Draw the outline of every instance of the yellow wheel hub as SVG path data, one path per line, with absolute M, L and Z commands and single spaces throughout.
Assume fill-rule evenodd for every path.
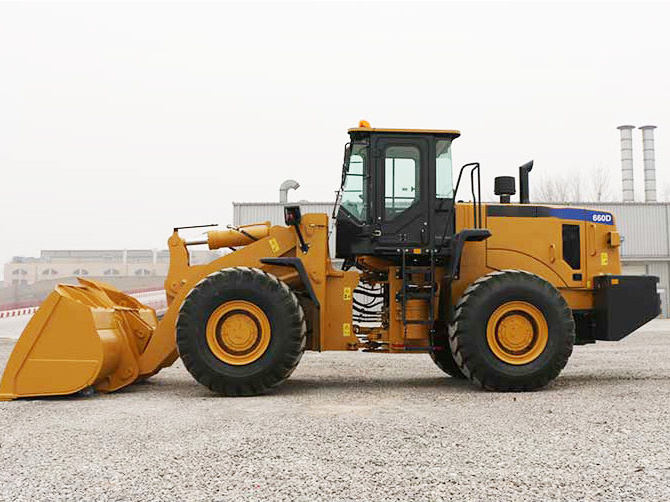
M 496 357 L 506 363 L 517 365 L 527 364 L 535 360 L 545 349 L 548 339 L 548 328 L 546 320 L 541 311 L 529 303 L 520 301 L 512 301 L 504 304 L 497 308 L 489 320 L 487 326 L 487 338 L 488 346 Z
M 224 303 L 213 312 L 208 321 L 206 329 L 206 337 L 209 348 L 216 357 L 227 364 L 236 365 L 245 365 L 253 362 L 263 355 L 269 345 L 271 334 L 270 324 L 266 315 L 259 307 L 250 302 L 239 300 L 235 300 Z

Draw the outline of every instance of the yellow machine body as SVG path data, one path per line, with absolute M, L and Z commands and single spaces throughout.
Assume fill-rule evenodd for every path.
M 530 204 L 528 175 L 534 162 L 519 167 L 519 204 L 510 204 L 515 188 L 513 176 L 496 177 L 493 188 L 501 203 L 481 204 L 480 163 L 464 164 L 452 185 L 451 143 L 460 133 L 454 130 L 374 129 L 365 121 L 349 131 L 333 225 L 337 228 L 336 255 L 344 260 L 342 269 L 333 266 L 328 248 L 329 220 L 326 214 L 300 214 L 299 206 L 284 206 L 285 226 L 271 226 L 269 222 L 209 231 L 205 239 L 185 241 L 176 228 L 169 238 L 170 265 L 165 284 L 167 309 L 159 322 L 153 310 L 110 286 L 82 279 L 79 285 L 58 285 L 31 320 L 17 342 L 0 381 L 0 399 L 71 394 L 89 388 L 108 393 L 155 374 L 181 356 L 185 367 L 197 381 L 215 392 L 231 396 L 262 394 L 288 379 L 305 351 L 345 350 L 396 353 L 428 353 L 439 368 L 454 378 L 467 378 L 484 389 L 508 391 L 535 390 L 549 383 L 565 366 L 575 344 L 620 340 L 661 313 L 656 276 L 621 276 L 620 241 L 612 213 L 572 207 Z M 197 245 L 232 251 L 206 264 L 192 265 L 189 260 L 189 247 Z M 472 202 L 458 204 L 458 187 L 469 168 Z
M 333 269 L 328 248 L 328 217 L 324 214 L 306 214 L 299 226 L 310 251 L 302 253 L 295 228 L 260 224 L 230 230 L 209 232 L 207 243 L 211 249 L 242 245 L 236 250 L 205 265 L 190 265 L 187 244 L 175 231 L 168 241 L 170 252 L 170 268 L 165 284 L 168 309 L 159 323 L 152 309 L 109 286 L 83 279 L 80 286 L 58 285 L 31 320 L 18 341 L 6 367 L 0 386 L 0 399 L 6 400 L 21 397 L 70 394 L 91 387 L 104 392 L 116 390 L 172 364 L 178 356 L 175 338 L 175 327 L 183 300 L 200 280 L 227 267 L 254 267 L 269 272 L 297 291 L 309 292 L 302 301 L 310 331 L 307 343 L 308 350 L 354 350 L 378 347 L 387 352 L 429 351 L 428 326 L 419 324 L 404 326 L 400 317 L 400 303 L 395 299 L 400 286 L 396 266 L 378 257 L 360 257 L 359 264 L 364 272 Z M 583 221 L 577 222 L 586 238 L 581 248 L 581 269 L 573 270 L 562 258 L 561 225 L 567 221 L 556 218 L 488 217 L 482 222 L 491 232 L 491 237 L 481 242 L 466 242 L 461 261 L 461 275 L 452 285 L 451 303 L 457 303 L 466 287 L 478 278 L 492 271 L 514 269 L 529 271 L 547 280 L 559 290 L 572 309 L 592 309 L 594 299 L 593 276 L 620 273 L 619 238 L 615 226 Z M 353 293 L 360 281 L 375 282 L 371 275 L 375 271 L 387 272 L 390 303 L 381 327 L 354 323 L 352 319 Z M 472 204 L 456 204 L 456 231 L 473 227 Z M 277 257 L 294 257 L 300 260 L 302 270 L 265 263 L 261 260 Z M 426 315 L 426 303 L 416 301 L 407 305 L 407 319 L 420 319 Z M 437 283 L 445 271 L 437 268 Z
M 522 217 L 486 217 L 486 205 L 483 205 L 483 226 L 491 231 L 491 237 L 482 241 L 465 243 L 461 260 L 460 277 L 452 283 L 451 299 L 454 305 L 458 303 L 466 288 L 480 277 L 492 272 L 511 269 L 528 271 L 545 279 L 560 291 L 570 308 L 574 310 L 589 310 L 594 308 L 593 276 L 621 274 L 619 251 L 620 239 L 614 225 L 547 217 L 530 218 Z M 390 270 L 389 277 L 391 309 L 387 330 L 383 333 L 376 329 L 370 330 L 375 341 L 387 342 L 391 352 L 405 352 L 408 347 L 415 351 L 423 346 L 428 352 L 429 338 L 429 325 L 413 325 L 407 329 L 407 335 L 400 318 L 401 303 L 395 299 L 401 286 L 397 267 L 376 257 L 365 257 L 358 261 L 371 270 Z M 562 224 L 579 224 L 582 234 L 587 236 L 581 248 L 581 268 L 573 269 L 563 259 Z M 458 203 L 456 207 L 456 232 L 474 227 L 473 204 Z M 444 270 L 438 268 L 436 277 L 438 285 Z M 582 279 L 575 280 L 580 274 Z M 439 290 L 434 301 L 439 297 Z
M 487 273 L 499 270 L 514 269 L 530 272 L 543 278 L 559 289 L 570 307 L 575 310 L 593 308 L 593 277 L 608 274 L 616 275 L 622 273 L 619 252 L 620 240 L 615 225 L 548 217 L 537 217 L 533 218 L 508 216 L 501 217 L 487 216 L 486 205 L 483 205 L 483 226 L 491 231 L 491 237 L 481 242 L 466 242 L 463 252 L 460 277 L 453 285 L 453 297 L 455 302 L 473 281 Z M 580 268 L 574 270 L 564 259 L 562 228 L 564 224 L 579 225 L 581 236 L 586 236 L 580 247 Z M 475 223 L 471 204 L 456 204 L 456 231 L 472 227 Z M 509 204 L 511 208 L 520 206 Z

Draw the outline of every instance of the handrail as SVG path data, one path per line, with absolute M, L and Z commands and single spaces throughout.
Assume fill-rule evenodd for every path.
M 463 165 L 460 170 L 454 190 L 453 197 L 455 203 L 456 199 L 456 196 L 464 170 L 468 167 L 472 167 L 470 172 L 471 184 L 471 188 L 473 200 L 473 205 L 474 227 L 477 228 L 481 228 L 482 222 L 481 199 L 480 162 L 474 162 Z M 475 195 L 474 178 L 474 172 L 477 171 L 477 195 Z
M 481 196 L 480 163 L 475 163 L 470 172 L 471 184 L 471 188 L 473 199 L 473 205 L 474 227 L 477 228 L 481 228 L 482 224 Z M 477 173 L 477 196 L 475 196 L 474 183 L 474 174 L 475 170 Z
M 482 223 L 481 208 L 481 193 L 480 170 L 480 164 L 477 162 L 465 164 L 461 167 L 453 193 L 453 202 L 451 212 L 455 211 L 456 196 L 459 188 L 464 170 L 468 167 L 472 167 L 471 174 L 471 183 L 473 199 L 473 209 L 476 229 L 478 220 L 480 227 Z M 448 215 L 447 219 L 440 243 L 437 246 L 437 252 L 443 247 L 446 236 L 449 230 L 451 221 Z M 479 198 L 475 197 L 474 192 L 474 171 L 477 171 L 478 190 Z M 477 199 L 479 199 L 479 218 L 477 218 Z

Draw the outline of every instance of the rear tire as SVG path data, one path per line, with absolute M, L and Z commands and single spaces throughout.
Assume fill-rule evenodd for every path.
M 295 295 L 289 287 L 274 276 L 260 270 L 243 267 L 236 267 L 215 272 L 198 283 L 188 295 L 181 308 L 176 327 L 178 349 L 185 366 L 197 381 L 215 392 L 229 396 L 246 396 L 262 394 L 286 380 L 296 367 L 305 349 L 306 329 L 304 313 Z
M 571 354 L 575 338 L 575 328 L 572 314 L 565 300 L 557 289 L 547 281 L 531 273 L 513 270 L 507 270 L 482 276 L 467 288 L 457 305 L 454 320 L 449 329 L 450 344 L 456 363 L 463 373 L 474 383 L 490 390 L 503 391 L 528 391 L 543 387 L 556 377 L 565 366 Z
M 433 350 L 429 353 L 431 358 L 438 368 L 453 378 L 458 379 L 464 379 L 466 378 L 456 362 L 450 348 L 448 335 L 446 326 L 441 322 L 439 321 L 435 323 L 435 345 L 440 349 L 436 350 Z
M 442 350 L 438 351 L 432 351 L 430 354 L 431 358 L 438 368 L 453 378 L 461 380 L 467 379 L 457 364 L 453 356 L 449 347 L 446 347 Z

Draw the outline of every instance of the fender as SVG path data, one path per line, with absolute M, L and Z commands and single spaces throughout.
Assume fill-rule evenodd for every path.
M 300 259 L 296 257 L 279 257 L 275 258 L 263 258 L 259 261 L 264 264 L 279 266 L 290 267 L 294 268 L 298 273 L 302 282 L 305 286 L 306 290 L 311 301 L 313 302 L 317 309 L 320 309 L 320 303 L 315 293 L 304 265 Z

